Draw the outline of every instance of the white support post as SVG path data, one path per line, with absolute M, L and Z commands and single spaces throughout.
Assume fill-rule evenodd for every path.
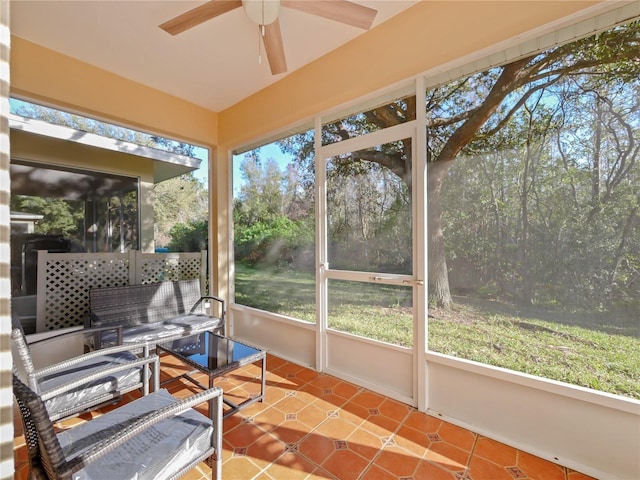
M 47 250 L 37 250 L 37 283 L 36 306 L 36 332 L 41 332 L 46 330 L 46 279 L 47 277 L 46 272 L 47 258 L 49 254 Z
M 202 250 L 200 253 L 200 282 L 201 290 L 202 294 L 212 294 L 212 291 L 207 290 L 207 260 L 208 254 L 207 250 Z M 210 286 L 211 289 L 214 286 Z
M 141 252 L 136 250 L 131 250 L 128 252 L 129 256 L 129 284 L 132 285 L 139 284 L 141 281 L 142 273 L 138 271 L 138 264 L 142 265 L 142 261 L 138 262 L 138 256 L 141 255 Z
M 327 247 L 326 196 L 326 161 L 322 146 L 321 137 L 322 122 L 320 117 L 316 117 L 314 126 L 315 132 L 315 159 L 316 231 L 316 349 L 316 370 L 321 372 L 326 370 L 327 365 L 326 335 L 328 314 L 327 310 L 328 298 L 326 272 L 328 268 Z
M 414 398 L 420 411 L 426 411 L 428 407 L 428 374 L 425 353 L 428 348 L 428 257 L 427 253 L 428 245 L 426 228 L 416 228 L 420 225 L 427 226 L 428 213 L 427 204 L 427 154 L 425 97 L 426 91 L 424 77 L 420 76 L 416 80 L 416 153 L 413 174 L 414 187 L 413 191 L 414 201 L 414 270 L 415 279 L 423 280 L 414 286 L 414 314 L 416 323 L 414 343 Z

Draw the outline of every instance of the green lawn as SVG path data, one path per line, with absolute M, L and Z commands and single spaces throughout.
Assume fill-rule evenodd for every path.
M 435 351 L 535 375 L 640 399 L 640 335 L 612 334 L 605 325 L 600 330 L 589 323 L 584 326 L 541 319 L 533 314 L 498 312 L 492 311 L 489 301 L 481 306 L 465 303 L 465 299 L 459 299 L 453 312 L 432 311 L 429 321 L 429 348 Z
M 561 381 L 640 399 L 640 322 L 636 314 L 629 318 L 603 314 L 572 314 L 536 310 L 522 311 L 504 303 L 457 297 L 454 311 L 430 310 L 428 325 L 430 350 Z M 403 346 L 411 346 L 413 328 L 409 289 L 353 282 L 330 281 L 329 327 L 338 330 Z M 315 284 L 312 276 L 284 270 L 247 268 L 236 264 L 236 302 L 311 322 L 315 322 Z

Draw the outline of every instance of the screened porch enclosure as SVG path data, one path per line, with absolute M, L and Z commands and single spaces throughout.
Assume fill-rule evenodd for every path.
M 443 417 L 467 418 L 462 426 L 499 425 L 492 435 L 512 435 L 525 424 L 531 448 L 556 449 L 590 462 L 599 449 L 582 440 L 549 440 L 535 424 L 550 425 L 566 417 L 591 419 L 608 432 L 626 428 L 632 444 L 621 445 L 623 458 L 640 446 L 638 435 L 640 319 L 638 313 L 637 271 L 619 255 L 638 258 L 637 228 L 638 138 L 636 80 L 621 70 L 604 78 L 598 73 L 561 58 L 580 51 L 580 60 L 599 39 L 636 45 L 637 21 L 630 21 L 593 37 L 544 48 L 519 45 L 520 60 L 452 78 L 426 76 L 378 99 L 315 118 L 314 129 L 286 135 L 247 152 L 240 150 L 233 156 L 235 295 L 230 317 L 235 333 L 269 347 L 291 361 L 297 361 Z M 457 150 L 452 145 L 480 110 L 495 101 L 494 87 L 500 82 L 507 91 L 472 140 Z M 557 75 L 561 68 L 569 72 L 566 82 L 556 77 L 544 84 L 545 75 Z M 315 246 L 315 272 L 309 264 L 309 245 Z M 509 87 L 508 75 L 519 78 L 517 87 Z M 545 56 L 558 62 L 545 71 Z M 307 241 L 307 232 L 314 232 L 315 243 Z M 534 75 L 530 83 L 521 81 L 523 75 Z M 414 86 L 416 97 L 405 95 Z
M 639 2 L 468 2 L 418 2 L 349 44 L 276 79 L 265 88 L 215 112 L 203 95 L 201 104 L 144 84 L 132 77 L 113 75 L 42 42 L 12 36 L 12 90 L 24 97 L 38 98 L 210 147 L 209 281 L 212 293 L 228 300 L 227 333 L 268 351 L 284 384 L 303 371 L 305 386 L 318 377 L 329 377 L 379 399 L 466 431 L 560 467 L 559 478 L 640 479 L 640 430 L 638 298 L 638 116 L 638 29 Z M 249 417 L 228 432 L 227 453 L 245 455 L 274 432 L 253 428 L 259 417 Z M 265 464 L 262 450 L 241 463 L 258 469 L 252 477 L 283 473 L 277 462 Z M 149 220 L 148 196 L 151 177 L 141 180 L 140 216 Z M 450 475 L 483 480 L 483 473 L 467 463 Z M 584 67 L 556 76 L 554 68 L 576 59 L 588 59 Z M 311 455 L 309 445 L 294 439 L 278 446 Z M 64 66 L 65 77 L 89 79 L 71 88 L 52 66 Z M 255 434 L 256 445 L 237 442 L 246 428 Z M 326 431 L 318 441 L 344 440 L 349 451 L 349 441 Z M 217 77 L 210 76 L 206 85 L 213 96 Z M 142 250 L 147 226 L 143 219 L 139 234 Z M 325 459 L 316 458 L 313 468 L 328 469 Z M 286 433 L 287 424 L 261 423 Z M 319 396 L 334 394 L 323 384 Z M 239 167 L 246 155 L 245 180 Z M 265 406 L 276 413 L 278 400 Z

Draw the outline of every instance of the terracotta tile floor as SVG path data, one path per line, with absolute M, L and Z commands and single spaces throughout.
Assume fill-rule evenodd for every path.
M 267 385 L 265 402 L 253 404 L 224 420 L 223 478 L 227 480 L 295 480 L 300 479 L 423 480 L 586 480 L 590 477 L 526 453 L 420 412 L 406 405 L 354 385 L 268 355 L 267 360 Z M 215 380 L 230 399 L 237 401 L 259 393 L 259 366 L 251 365 Z M 17 479 L 27 479 L 26 447 L 18 424 L 14 444 Z M 186 371 L 185 367 L 165 356 L 161 359 L 163 380 Z M 181 379 L 166 386 L 177 397 L 192 393 L 196 387 Z M 183 478 L 187 480 L 210 478 L 211 469 L 204 463 Z M 67 428 L 76 422 L 90 420 L 90 414 L 60 423 L 60 428 Z

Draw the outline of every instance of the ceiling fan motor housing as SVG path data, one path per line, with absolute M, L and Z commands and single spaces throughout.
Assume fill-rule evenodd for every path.
M 274 22 L 278 17 L 280 4 L 280 0 L 241 0 L 246 14 L 250 20 L 259 25 L 268 25 Z

